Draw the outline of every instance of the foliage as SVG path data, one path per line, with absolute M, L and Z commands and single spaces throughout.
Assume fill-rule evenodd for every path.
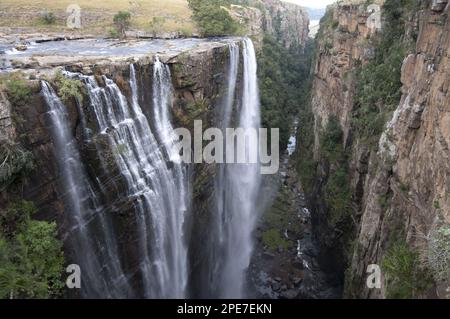
M 239 23 L 235 21 L 224 7 L 229 5 L 228 1 L 220 0 L 188 0 L 189 6 L 193 12 L 193 18 L 202 35 L 208 37 L 215 36 L 234 35 L 238 33 L 240 29 Z
M 31 202 L 23 201 L 19 201 L 11 204 L 6 208 L 0 211 L 0 230 L 3 237 L 8 240 L 14 238 L 20 228 L 35 211 L 35 207 Z
M 428 247 L 426 259 L 428 268 L 432 271 L 434 278 L 439 281 L 441 280 L 444 281 L 450 279 L 450 230 L 449 226 L 443 226 L 438 228 L 432 232 L 428 243 Z
M 109 36 L 112 38 L 120 38 L 120 35 L 118 31 L 114 28 L 110 28 L 108 32 Z
M 155 34 L 162 32 L 164 29 L 164 25 L 166 21 L 167 20 L 163 17 L 153 17 L 149 24 L 149 27 L 152 33 L 153 32 Z
M 330 165 L 330 174 L 324 189 L 325 200 L 330 212 L 330 222 L 335 225 L 343 219 L 348 216 L 351 211 L 351 193 L 348 169 L 348 160 L 343 147 L 343 134 L 341 126 L 336 116 L 331 116 L 325 129 L 320 138 L 320 149 L 324 159 L 326 159 Z
M 43 23 L 47 25 L 50 25 L 55 24 L 56 20 L 56 17 L 53 12 L 44 11 L 42 14 L 41 18 Z
M 32 220 L 30 215 L 34 210 L 31 203 L 23 202 L 19 202 L 12 208 L 7 209 L 23 216 L 18 216 L 14 219 L 20 220 L 14 232 L 10 232 L 11 238 L 3 238 L 0 235 L 0 298 L 44 298 L 53 297 L 58 295 L 63 286 L 61 279 L 64 261 L 61 242 L 56 239 L 56 224 Z
M 384 129 L 384 126 L 393 110 L 397 107 L 401 97 L 401 70 L 404 58 L 411 49 L 412 45 L 411 37 L 405 38 L 405 32 L 407 19 L 413 9 L 414 10 L 417 1 L 409 0 L 400 0 L 402 1 L 387 0 L 383 8 L 383 14 L 385 21 L 380 37 L 373 40 L 376 48 L 374 57 L 367 65 L 360 67 L 356 75 L 356 79 L 355 110 L 353 116 L 353 126 L 358 136 L 370 143 L 375 145 Z
M 6 81 L 6 90 L 9 101 L 15 106 L 24 106 L 30 102 L 31 90 L 25 81 L 17 76 L 14 76 Z
M 316 178 L 316 172 L 317 164 L 313 158 L 314 138 L 314 118 L 309 103 L 300 110 L 299 119 L 300 126 L 299 127 L 297 137 L 297 172 L 299 176 L 306 194 L 312 194 Z
M 276 228 L 274 228 L 266 231 L 262 233 L 262 239 L 263 243 L 269 250 L 274 251 L 275 251 L 280 248 L 287 250 L 290 246 L 289 242 L 283 238 L 281 234 L 280 235 L 280 230 Z
M 63 102 L 67 102 L 73 98 L 81 103 L 83 100 L 82 88 L 83 86 L 81 81 L 76 79 L 71 79 L 63 75 L 59 69 L 57 73 L 56 72 L 55 83 L 57 88 L 57 92 L 59 96 Z
M 23 149 L 20 145 L 7 142 L 2 142 L 0 146 L 0 190 L 4 191 L 11 185 L 17 181 L 28 175 L 34 168 L 33 154 Z
M 127 11 L 119 11 L 115 16 L 114 14 L 113 20 L 115 28 L 120 36 L 123 37 L 125 36 L 125 33 L 129 28 L 131 24 L 131 13 Z
M 345 218 L 350 215 L 351 209 L 351 201 L 352 199 L 351 194 L 351 190 L 349 186 L 349 180 L 348 173 L 346 169 L 341 167 L 334 172 L 330 175 L 324 190 L 326 203 L 330 211 L 330 222 L 334 225 L 341 221 L 344 217 Z
M 306 100 L 306 88 L 310 65 L 310 55 L 311 51 L 309 45 L 304 53 L 299 47 L 292 47 L 290 50 L 285 48 L 271 36 L 265 36 L 264 38 L 262 51 L 258 57 L 258 73 L 261 101 L 262 125 L 267 128 L 280 128 L 280 147 L 282 152 L 286 148 L 292 129 L 289 125 L 298 114 L 299 109 Z
M 410 299 L 415 297 L 419 293 L 424 291 L 429 288 L 431 280 L 425 270 L 420 267 L 419 256 L 417 252 L 411 250 L 404 241 L 398 240 L 392 245 L 383 258 L 382 263 L 382 269 L 385 275 L 387 291 L 387 297 L 394 299 Z

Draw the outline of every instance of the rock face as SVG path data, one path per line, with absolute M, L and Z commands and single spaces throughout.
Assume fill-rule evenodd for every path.
M 449 7 L 446 1 L 421 2 L 422 9 L 409 20 L 412 27 L 418 35 L 414 53 L 404 57 L 401 79 L 403 85 L 401 100 L 379 140 L 377 151 L 371 150 L 353 134 L 351 120 L 353 111 L 356 80 L 352 73 L 357 66 L 366 64 L 372 56 L 374 48 L 367 39 L 378 34 L 369 18 L 373 13 L 367 12 L 365 5 L 352 2 L 341 2 L 329 10 L 333 18 L 328 25 L 322 25 L 318 45 L 312 93 L 312 109 L 315 121 L 315 158 L 319 163 L 317 192 L 312 198 L 316 220 L 316 234 L 321 240 L 323 250 L 329 252 L 327 261 L 335 264 L 340 271 L 349 266 L 346 278 L 351 297 L 386 298 L 385 273 L 382 273 L 382 289 L 370 289 L 366 287 L 367 266 L 373 264 L 382 265 L 382 261 L 396 232 L 400 229 L 404 232 L 408 246 L 420 255 L 420 260 L 426 260 L 430 245 L 431 238 L 439 227 L 448 226 L 450 219 L 450 98 L 449 94 L 450 64 Z M 337 117 L 344 131 L 344 148 L 350 153 L 350 174 L 353 208 L 355 247 L 347 252 L 338 230 L 330 229 L 326 207 L 317 201 L 327 180 L 327 168 L 320 164 L 322 160 L 319 150 L 319 137 L 331 116 Z M 419 293 L 414 297 L 429 296 L 447 297 L 450 281 L 439 281 L 435 279 L 432 289 Z M 332 250 L 340 250 L 339 258 L 333 257 Z M 345 259 L 346 253 L 349 258 L 349 264 Z
M 37 218 L 57 222 L 60 239 L 64 240 L 66 257 L 69 262 L 75 262 L 71 240 L 70 208 L 65 207 L 61 187 L 64 173 L 59 170 L 56 157 L 58 153 L 48 125 L 48 107 L 42 95 L 40 82 L 36 80 L 26 80 L 27 85 L 31 88 L 30 102 L 23 106 L 10 106 L 3 91 L 0 96 L 1 135 L 20 143 L 35 156 L 37 169 L 29 176 L 23 191 L 23 197 L 27 200 L 34 202 L 38 209 Z M 125 273 L 129 274 L 136 293 L 135 297 L 139 296 L 142 280 L 139 276 L 139 222 L 132 200 L 123 196 L 125 181 L 112 160 L 108 160 L 114 150 L 108 148 L 108 141 L 104 133 L 99 132 L 89 99 L 85 96 L 83 105 L 79 106 L 73 99 L 65 102 L 68 112 L 69 129 L 75 140 L 82 160 L 88 173 L 98 177 L 98 182 L 105 186 L 105 192 L 94 190 L 102 204 L 105 214 L 110 217 L 117 233 L 117 249 L 121 252 L 120 257 Z M 170 67 L 174 86 L 173 119 L 174 127 L 188 127 L 196 119 L 203 119 L 205 129 L 214 125 L 215 111 L 213 107 L 223 91 L 223 86 L 226 82 L 229 52 L 227 43 L 209 45 L 181 53 L 161 55 L 160 59 Z M 105 85 L 103 75 L 115 81 L 127 99 L 131 99 L 129 82 L 130 76 L 130 62 L 135 65 L 140 93 L 139 102 L 150 123 L 154 124 L 152 108 L 152 77 L 154 64 L 152 55 L 138 58 L 102 59 L 68 62 L 64 58 L 60 63 L 68 70 L 94 76 L 100 86 Z M 192 174 L 194 187 L 193 220 L 198 228 L 198 234 L 206 234 L 208 221 L 207 203 L 215 197 L 210 188 L 214 174 L 214 168 L 206 165 L 198 165 Z M 39 65 L 46 68 L 46 79 L 50 79 L 57 66 L 54 59 L 51 65 Z M 203 242 L 194 237 L 189 249 L 197 253 L 200 249 L 196 245 Z M 191 269 L 195 269 L 196 263 L 201 262 L 202 255 L 193 253 Z M 29 69 L 25 71 L 34 78 L 43 74 L 41 69 Z M 96 217 L 89 223 L 95 225 L 100 220 Z M 85 139 L 86 128 L 91 136 L 90 140 Z M 112 177 L 113 182 L 106 182 Z M 13 123 L 12 118 L 19 119 Z
M 307 12 L 300 6 L 290 3 L 283 2 L 279 0 L 252 0 L 243 2 L 250 5 L 231 5 L 230 15 L 242 24 L 247 26 L 247 34 L 255 38 L 260 42 L 265 34 L 271 35 L 278 39 L 287 48 L 295 45 L 304 47 L 307 41 L 309 32 L 309 18 Z
M 4 92 L 0 92 L 0 140 L 6 139 L 13 140 L 15 139 L 15 130 L 11 114 L 11 106 L 9 102 L 5 93 Z

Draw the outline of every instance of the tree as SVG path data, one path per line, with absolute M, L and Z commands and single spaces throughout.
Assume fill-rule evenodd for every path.
M 202 35 L 207 37 L 214 36 L 232 35 L 238 33 L 240 26 L 223 7 L 230 4 L 228 2 L 221 0 L 188 0 L 189 6 L 193 12 L 193 18 Z
M 0 237 L 0 298 L 46 298 L 57 296 L 63 287 L 63 282 L 61 276 L 63 271 L 64 259 L 62 251 L 62 244 L 56 237 L 56 224 L 42 221 L 31 220 L 28 214 L 30 203 L 26 202 L 22 202 L 23 209 L 18 209 L 19 205 L 13 210 L 19 214 L 23 214 L 28 216 L 23 217 L 24 221 L 17 228 L 14 237 L 7 239 Z M 5 225 L 1 225 L 0 233 L 4 235 L 3 226 Z
M 125 33 L 129 28 L 131 24 L 131 16 L 130 12 L 124 11 L 119 11 L 114 17 L 113 19 L 114 25 L 117 31 L 121 37 L 125 37 Z

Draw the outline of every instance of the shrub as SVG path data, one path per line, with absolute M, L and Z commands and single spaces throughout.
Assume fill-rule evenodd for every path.
M 19 78 L 14 77 L 6 81 L 6 90 L 9 101 L 15 106 L 24 106 L 30 102 L 31 90 L 27 84 L 24 80 Z
M 434 278 L 438 281 L 444 281 L 450 279 L 450 228 L 447 226 L 443 226 L 438 228 L 431 233 L 428 243 L 427 258 L 427 264 L 428 268 L 432 271 Z
M 119 33 L 115 28 L 110 28 L 108 32 L 110 37 L 113 38 L 120 38 L 120 34 Z
M 348 173 L 345 168 L 341 167 L 334 172 L 329 176 L 324 192 L 325 194 L 325 199 L 330 212 L 330 216 L 329 220 L 331 224 L 335 225 L 345 218 L 351 215 L 352 202 L 351 191 L 349 184 L 349 178 Z
M 125 36 L 125 33 L 129 28 L 131 24 L 131 16 L 130 12 L 124 11 L 119 11 L 115 16 L 114 14 L 113 20 L 115 28 L 120 36 L 123 37 Z
M 276 251 L 278 248 L 287 249 L 290 247 L 289 242 L 284 239 L 280 233 L 279 229 L 270 229 L 262 233 L 262 239 L 263 243 L 268 249 L 272 251 Z
M 228 3 L 222 0 L 188 0 L 189 6 L 193 12 L 193 19 L 202 35 L 208 37 L 215 36 L 234 35 L 240 30 L 240 26 L 222 6 L 226 6 Z
M 396 241 L 382 259 L 382 269 L 384 272 L 386 280 L 386 289 L 388 298 L 397 299 L 410 299 L 416 297 L 418 293 L 422 292 L 430 287 L 431 279 L 423 268 L 420 267 L 419 253 L 411 250 L 404 241 Z
M 83 87 L 82 82 L 79 80 L 67 78 L 68 77 L 64 76 L 60 70 L 58 70 L 55 77 L 55 82 L 57 90 L 59 96 L 63 102 L 67 102 L 71 99 L 74 99 L 82 103 L 83 99 L 82 89 Z
M 28 175 L 34 168 L 33 154 L 23 149 L 20 145 L 7 142 L 3 142 L 0 146 L 0 190 L 4 191 L 6 189 L 17 181 Z
M 343 132 L 340 124 L 336 116 L 332 115 L 329 119 L 326 127 L 324 131 L 321 136 L 320 145 L 321 151 L 326 158 L 333 164 L 338 162 L 342 158 L 343 140 Z
M 34 212 L 35 210 L 33 203 L 22 200 L 17 202 L 10 205 L 5 209 L 0 211 L 0 232 L 4 237 L 6 239 L 10 239 L 14 238 L 17 234 L 17 232 L 20 228 Z
M 163 31 L 166 20 L 164 17 L 153 17 L 149 24 L 150 31 L 154 33 L 154 35 Z
M 43 23 L 47 25 L 51 25 L 56 23 L 56 17 L 53 12 L 44 11 L 41 18 Z
M 360 67 L 356 75 L 356 84 L 355 104 L 352 124 L 358 136 L 370 143 L 371 145 L 376 147 L 377 142 L 392 111 L 396 108 L 400 101 L 401 95 L 401 70 L 403 61 L 407 54 L 412 48 L 413 39 L 410 37 L 405 37 L 405 30 L 409 15 L 416 10 L 418 1 L 408 0 L 387 0 L 383 7 L 383 14 L 385 21 L 380 38 L 373 40 L 376 45 L 375 54 L 373 58 L 367 65 Z
M 18 203 L 16 207 L 26 207 L 20 210 L 12 209 L 10 210 L 21 214 L 22 223 L 18 224 L 14 233 L 14 237 L 9 239 L 0 236 L 0 298 L 45 298 L 57 296 L 60 292 L 63 286 L 63 281 L 60 279 L 63 271 L 64 260 L 62 252 L 62 243 L 56 239 L 56 224 L 39 221 L 31 220 L 30 216 L 35 209 L 30 203 Z

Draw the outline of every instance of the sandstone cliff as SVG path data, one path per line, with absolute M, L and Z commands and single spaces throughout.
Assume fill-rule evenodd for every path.
M 268 34 L 273 36 L 279 40 L 286 48 L 293 46 L 299 46 L 304 47 L 308 39 L 309 29 L 309 18 L 307 12 L 301 7 L 292 3 L 288 3 L 278 0 L 256 0 L 252 1 L 244 1 L 250 5 L 231 5 L 230 14 L 242 24 L 246 26 L 247 33 L 259 41 L 263 38 L 264 34 Z
M 373 105 L 376 113 L 386 117 L 374 117 L 373 121 L 382 121 L 381 131 L 364 137 L 357 121 L 361 119 L 361 97 L 356 95 L 366 88 L 361 88 L 358 70 L 371 63 L 384 38 L 388 36 L 387 10 L 392 10 L 392 6 L 382 6 L 380 11 L 374 10 L 362 1 L 343 1 L 328 9 L 327 15 L 322 21 L 318 41 L 313 83 L 311 108 L 314 116 L 314 155 L 318 165 L 314 191 L 311 197 L 315 212 L 316 235 L 322 243 L 325 262 L 331 263 L 340 271 L 349 266 L 346 277 L 346 296 L 380 298 L 392 296 L 392 287 L 398 284 L 386 268 L 385 264 L 398 256 L 393 255 L 393 248 L 399 240 L 406 243 L 411 256 L 418 256 L 414 263 L 433 277 L 419 289 L 411 283 L 412 297 L 435 296 L 445 298 L 448 293 L 449 281 L 445 274 L 437 275 L 433 272 L 434 243 L 441 240 L 448 246 L 448 239 L 436 238 L 449 229 L 450 215 L 450 167 L 449 156 L 450 98 L 448 94 L 450 75 L 448 1 L 424 1 L 407 6 L 409 1 L 402 1 L 403 11 L 397 18 L 404 27 L 402 33 L 395 41 L 399 43 L 410 41 L 413 45 L 400 58 L 404 61 L 401 70 L 401 79 L 395 79 L 396 70 L 392 69 L 379 81 L 401 81 L 401 98 L 390 111 L 390 105 Z M 343 166 L 348 166 L 347 176 L 351 194 L 350 215 L 335 222 L 329 205 L 322 204 L 331 176 Z M 331 117 L 336 117 L 343 131 L 342 148 L 346 163 L 331 164 L 321 152 L 321 140 Z M 382 269 L 382 289 L 370 289 L 366 287 L 367 266 L 373 264 L 380 265 Z M 448 254 L 441 259 L 444 271 L 448 276 L 449 263 Z M 380 12 L 380 24 L 372 20 L 375 12 Z M 366 127 L 374 124 L 365 122 Z

